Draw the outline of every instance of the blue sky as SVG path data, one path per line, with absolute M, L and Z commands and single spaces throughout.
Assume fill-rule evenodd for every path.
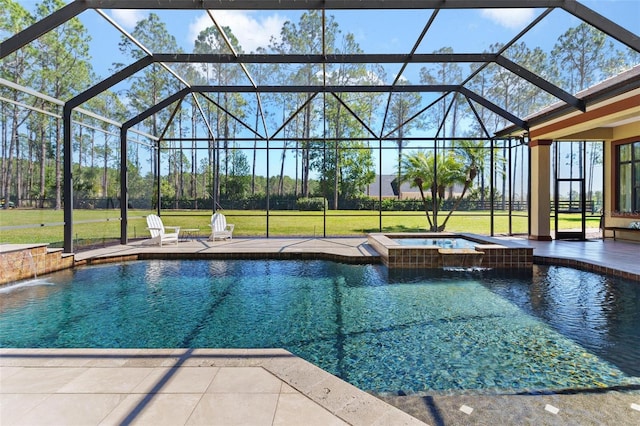
M 419 49 L 418 53 L 429 53 L 444 47 L 452 47 L 456 53 L 477 53 L 487 50 L 492 43 L 507 43 L 534 19 L 542 13 L 543 9 L 522 9 L 504 10 L 442 10 Z M 356 10 L 352 11 L 329 11 L 335 18 L 343 33 L 353 33 L 364 53 L 408 53 L 431 15 L 431 11 L 369 11 Z M 212 11 L 213 15 L 221 25 L 230 27 L 245 51 L 250 52 L 261 46 L 267 46 L 272 38 L 278 38 L 282 24 L 287 20 L 297 23 L 303 11 L 264 11 L 260 12 Z M 120 57 L 118 46 L 121 34 L 97 12 L 89 9 L 78 17 L 89 28 L 92 39 L 90 48 L 94 69 L 100 78 L 106 78 L 114 62 L 132 63 L 132 59 Z M 167 26 L 185 52 L 192 52 L 195 38 L 202 29 L 212 25 L 210 17 L 203 11 L 154 11 Z M 558 38 L 569 28 L 578 25 L 581 21 L 564 11 L 555 10 L 522 39 L 531 48 L 539 46 L 549 53 Z M 583 0 L 582 3 L 634 33 L 640 35 L 640 0 Z M 104 12 L 126 31 L 131 32 L 138 21 L 147 17 L 150 11 L 136 10 L 107 10 Z M 417 84 L 419 66 L 408 67 L 405 77 Z M 20 4 L 33 11 L 39 2 L 34 0 L 20 0 Z M 398 68 L 397 64 L 393 69 L 387 68 L 390 80 Z
M 419 48 L 419 53 L 430 53 L 440 48 L 449 46 L 459 53 L 473 53 L 485 51 L 494 42 L 506 43 L 532 20 L 541 13 L 542 9 L 523 9 L 503 10 L 445 10 L 441 11 L 426 39 Z M 343 32 L 352 32 L 365 53 L 405 53 L 409 52 L 431 14 L 430 10 L 418 11 L 357 11 L 331 11 Z M 267 46 L 272 37 L 278 38 L 281 25 L 287 20 L 297 22 L 302 11 L 268 11 L 254 12 L 232 11 L 212 11 L 220 25 L 229 26 L 240 42 L 245 52 L 251 52 L 260 46 Z M 94 66 L 99 75 L 106 76 L 113 62 L 127 61 L 120 57 L 117 46 L 121 35 L 97 13 L 90 10 L 80 15 L 80 19 L 91 29 L 91 53 L 94 59 Z M 185 52 L 192 51 L 195 38 L 201 30 L 212 24 L 208 15 L 202 11 L 156 11 Z M 584 4 L 636 34 L 640 34 L 640 0 L 583 0 Z M 579 20 L 564 11 L 556 10 L 529 34 L 525 38 L 528 45 L 536 44 L 549 52 L 557 38 L 570 27 L 579 24 Z M 105 12 L 127 31 L 132 31 L 138 21 L 148 16 L 149 11 L 139 10 L 106 10 Z M 18 2 L 28 9 L 33 10 L 38 2 L 34 0 L 21 0 Z

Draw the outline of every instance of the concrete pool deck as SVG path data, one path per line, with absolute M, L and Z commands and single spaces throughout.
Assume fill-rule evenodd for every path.
M 0 354 L 0 425 L 11 425 L 225 425 L 422 425 L 521 425 L 525 424 L 546 425 L 640 425 L 640 393 L 615 391 L 591 393 L 532 395 L 448 395 L 375 397 L 352 386 L 283 350 L 273 349 L 253 350 L 197 349 L 135 350 L 124 349 L 1 349 Z
M 500 424 L 599 424 L 640 425 L 640 389 L 587 390 L 547 395 L 479 395 L 373 396 L 354 387 L 281 349 L 247 350 L 201 349 L 131 350 L 123 349 L 0 349 L 0 424 L 5 425 L 193 424 L 300 425 L 398 425 L 425 424 L 438 425 L 461 424 L 493 425 Z M 75 260 L 81 264 L 141 257 L 191 258 L 195 257 L 240 258 L 321 258 L 368 263 L 378 255 L 367 246 L 365 238 L 236 238 L 228 241 L 209 242 L 197 239 L 161 247 L 144 246 L 141 241 L 78 253 Z M 532 245 L 537 262 L 563 263 L 617 270 L 640 277 L 640 264 L 637 260 L 638 244 L 607 240 L 538 242 L 508 238 L 512 242 Z
M 356 263 L 378 263 L 380 255 L 368 244 L 366 237 L 305 238 L 276 238 L 235 238 L 231 240 L 215 241 L 208 241 L 204 238 L 198 238 L 182 241 L 177 245 L 151 246 L 145 244 L 145 240 L 134 241 L 127 245 L 116 245 L 79 252 L 75 256 L 76 263 L 97 263 L 122 259 L 137 258 L 219 258 L 251 259 L 262 258 L 293 259 L 324 259 Z M 483 237 L 483 239 L 507 242 L 511 245 L 519 245 L 533 247 L 534 263 L 563 265 L 600 272 L 640 281 L 640 264 L 638 257 L 639 243 L 597 239 L 592 239 L 585 241 L 535 241 L 514 237 Z
M 284 350 L 276 349 L 242 350 L 212 349 L 1 349 L 0 354 L 0 425 L 117 425 L 126 424 L 171 425 L 350 425 L 423 424 L 406 413 L 364 392 Z

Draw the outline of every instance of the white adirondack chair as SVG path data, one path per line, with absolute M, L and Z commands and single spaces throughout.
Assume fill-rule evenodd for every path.
M 209 241 L 214 241 L 218 239 L 232 239 L 232 235 L 235 225 L 233 224 L 227 224 L 226 218 L 223 214 L 219 213 L 214 213 L 211 218 L 211 222 L 209 225 L 212 231 L 210 236 Z
M 152 214 L 147 216 L 147 222 L 148 228 L 151 234 L 151 238 L 150 243 L 158 244 L 161 246 L 165 243 L 170 243 L 174 242 L 177 246 L 178 243 L 180 227 L 169 226 L 165 227 L 162 222 L 161 218 L 156 215 Z M 167 229 L 173 229 L 173 232 L 166 232 Z

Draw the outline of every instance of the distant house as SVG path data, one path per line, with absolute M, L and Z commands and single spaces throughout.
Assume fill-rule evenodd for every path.
M 367 187 L 366 195 L 377 198 L 381 195 L 381 198 L 411 199 L 420 199 L 420 193 L 418 188 L 414 186 L 409 182 L 402 183 L 399 188 L 397 186 L 395 182 L 397 178 L 397 175 L 376 175 L 374 182 Z M 454 187 L 453 196 L 458 196 L 462 193 L 463 185 L 455 185 Z M 425 192 L 429 191 L 425 187 Z M 430 196 L 430 194 L 426 194 L 425 195 Z
M 380 195 L 384 198 L 398 198 L 400 193 L 407 192 L 418 192 L 417 188 L 412 188 L 408 182 L 403 183 L 400 188 L 397 188 L 395 181 L 398 175 L 375 175 L 375 181 L 368 185 L 366 194 L 372 197 L 379 197 Z

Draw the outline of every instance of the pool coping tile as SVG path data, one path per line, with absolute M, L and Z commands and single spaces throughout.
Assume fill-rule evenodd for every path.
M 112 424 L 127 420 L 143 421 L 148 416 L 155 416 L 167 410 L 157 405 L 166 400 L 169 406 L 175 403 L 175 399 L 186 398 L 194 404 L 188 418 L 185 413 L 175 414 L 184 417 L 184 424 L 198 424 L 198 416 L 209 409 L 206 405 L 235 401 L 256 400 L 262 413 L 260 419 L 267 417 L 265 424 L 288 424 L 300 422 L 299 412 L 293 420 L 276 411 L 279 397 L 300 395 L 309 401 L 302 404 L 312 411 L 320 408 L 334 419 L 336 425 L 401 424 L 423 424 L 399 409 L 363 391 L 283 349 L 230 350 L 224 349 L 138 349 L 84 349 L 0 349 L 1 402 L 23 404 L 24 409 L 11 415 L 8 424 L 19 423 L 30 416 L 52 395 L 64 399 L 66 404 L 95 395 L 99 400 L 112 401 L 111 396 L 121 398 L 105 413 L 101 413 L 100 424 Z M 42 374 L 51 376 L 55 384 L 42 388 Z M 204 372 L 206 377 L 198 377 L 198 384 L 189 383 L 189 378 Z M 27 401 L 32 394 L 43 401 L 34 405 Z M 22 382 L 21 386 L 5 388 L 6 383 L 13 379 L 13 383 Z M 115 384 L 108 384 L 108 377 L 121 377 Z M 59 358 L 64 366 L 50 362 Z M 68 408 L 60 407 L 61 412 L 67 413 Z M 5 368 L 12 373 L 5 377 Z M 87 361 L 92 361 L 93 366 L 87 366 Z

